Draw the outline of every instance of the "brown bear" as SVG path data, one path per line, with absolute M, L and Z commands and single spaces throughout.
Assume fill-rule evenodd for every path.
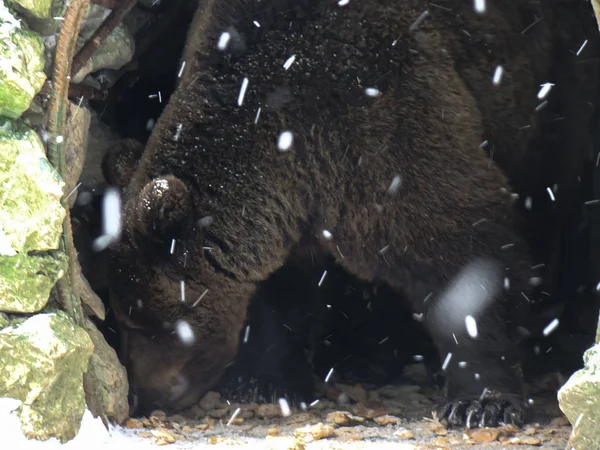
M 111 256 L 111 304 L 127 334 L 122 348 L 133 392 L 144 405 L 176 410 L 191 405 L 218 381 L 226 366 L 235 359 L 250 300 L 257 286 L 289 258 L 300 261 L 328 256 L 364 281 L 379 280 L 404 296 L 424 321 L 444 363 L 448 401 L 440 410 L 451 424 L 490 425 L 524 421 L 519 362 L 507 329 L 513 318 L 526 314 L 531 264 L 528 249 L 519 233 L 507 178 L 482 149 L 488 140 L 503 157 L 524 155 L 538 129 L 537 96 L 548 69 L 551 49 L 547 19 L 525 31 L 536 17 L 549 17 L 544 5 L 533 6 L 517 0 L 488 3 L 484 11 L 475 11 L 471 2 L 449 2 L 438 8 L 418 0 L 316 0 L 214 1 L 201 2 L 191 27 L 182 60 L 185 64 L 180 82 L 151 136 L 132 178 L 124 190 L 123 233 Z M 326 273 L 311 288 L 314 293 L 326 279 Z M 494 302 L 482 304 L 488 293 Z

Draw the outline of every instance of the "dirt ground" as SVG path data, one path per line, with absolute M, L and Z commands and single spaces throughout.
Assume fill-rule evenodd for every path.
M 530 386 L 529 415 L 527 425 L 521 429 L 511 426 L 473 430 L 448 429 L 433 418 L 432 411 L 441 394 L 435 389 L 409 384 L 398 386 L 385 386 L 378 389 L 368 390 L 359 385 L 336 385 L 329 388 L 324 398 L 304 411 L 293 408 L 289 416 L 283 418 L 281 405 L 230 404 L 216 393 L 210 393 L 196 406 L 180 415 L 166 416 L 160 411 L 154 412 L 149 418 L 129 419 L 124 426 L 132 435 L 156 445 L 171 445 L 177 448 L 255 448 L 299 450 L 328 448 L 333 449 L 387 448 L 404 449 L 505 449 L 509 448 L 530 449 L 538 448 L 562 450 L 566 447 L 571 427 L 561 413 L 553 391 Z
M 42 442 L 26 440 L 20 431 L 19 419 L 11 412 L 14 408 L 0 402 L 0 434 L 5 448 L 78 450 L 83 449 L 126 448 L 130 450 L 145 450 L 162 446 L 173 450 L 251 448 L 274 450 L 361 449 L 438 450 L 531 449 L 564 450 L 567 445 L 571 427 L 559 410 L 556 398 L 556 386 L 559 380 L 555 375 L 549 375 L 528 387 L 529 418 L 522 429 L 511 426 L 471 430 L 449 429 L 434 419 L 432 411 L 441 398 L 439 389 L 421 384 L 388 385 L 376 389 L 362 386 L 337 384 L 329 387 L 319 401 L 308 406 L 306 412 L 293 407 L 284 418 L 285 404 L 232 404 L 215 392 L 208 393 L 198 404 L 181 414 L 170 416 L 156 410 L 148 418 L 128 419 L 123 426 L 109 425 L 108 431 L 99 418 L 95 419 L 86 411 L 79 435 L 73 440 L 64 445 L 55 440 Z

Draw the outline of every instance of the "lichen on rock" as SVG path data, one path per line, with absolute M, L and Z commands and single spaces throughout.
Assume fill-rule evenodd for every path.
M 126 26 L 120 23 L 112 32 L 98 49 L 91 59 L 87 63 L 73 78 L 73 82 L 78 83 L 82 81 L 88 74 L 103 69 L 119 69 L 132 60 L 135 49 L 135 40 Z M 88 38 L 88 30 L 84 29 L 82 33 L 81 43 L 83 39 Z
M 44 71 L 44 46 L 40 37 L 35 33 L 22 27 L 19 22 L 2 2 L 0 2 L 0 116 L 16 119 L 28 108 L 33 98 L 40 90 L 46 78 Z
M 83 388 L 83 374 L 87 371 L 89 358 L 93 350 L 93 344 L 87 333 L 79 327 L 61 310 L 53 313 L 39 314 L 31 317 L 20 324 L 6 327 L 0 331 L 0 397 L 8 397 L 22 401 L 17 411 L 21 424 L 21 428 L 26 437 L 44 440 L 55 437 L 64 442 L 71 439 L 77 434 L 85 408 L 85 402 Z
M 18 313 L 33 313 L 42 310 L 48 302 L 50 291 L 57 281 L 66 273 L 68 264 L 66 254 L 59 252 L 53 252 L 53 254 L 37 255 L 18 254 L 14 256 L 0 256 L 0 311 Z
M 101 333 L 90 320 L 86 319 L 84 326 L 94 344 L 94 351 L 89 361 L 89 367 L 83 378 L 87 406 L 95 417 L 105 417 L 117 423 L 122 423 L 129 415 L 128 393 L 129 389 L 126 371 L 119 361 L 118 357 L 114 349 L 108 345 Z
M 580 450 L 598 448 L 600 441 L 600 344 L 596 344 L 584 353 L 584 368 L 574 373 L 558 392 L 559 406 L 574 427 L 569 442 L 569 448 Z
M 64 184 L 57 172 L 50 164 L 45 156 L 43 144 L 36 132 L 22 125 L 9 121 L 3 121 L 0 126 L 0 254 L 8 255 L 35 250 L 41 251 L 57 249 L 65 215 L 65 209 L 60 203 Z
M 53 0 L 9 0 L 20 10 L 26 13 L 35 17 L 42 18 L 50 18 L 52 14 L 52 10 Z

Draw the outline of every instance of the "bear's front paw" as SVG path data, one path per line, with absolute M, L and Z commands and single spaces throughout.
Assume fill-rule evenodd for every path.
M 277 403 L 280 398 L 284 398 L 289 402 L 291 406 L 299 406 L 310 398 L 307 394 L 311 391 L 312 386 L 308 383 L 301 385 L 272 380 L 260 379 L 250 376 L 237 376 L 222 381 L 218 389 L 222 396 L 228 400 L 243 403 L 257 403 L 261 404 L 270 403 Z
M 438 411 L 438 416 L 440 420 L 446 419 L 451 426 L 466 426 L 467 428 L 488 427 L 493 427 L 507 425 L 514 425 L 520 427 L 524 424 L 524 405 L 520 402 L 512 398 L 503 398 L 499 398 L 476 400 L 457 400 L 451 401 L 441 406 Z

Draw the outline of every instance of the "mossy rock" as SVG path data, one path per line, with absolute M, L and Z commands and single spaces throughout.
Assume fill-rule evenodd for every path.
M 47 304 L 50 292 L 56 281 L 62 277 L 67 271 L 68 263 L 66 255 L 60 252 L 53 252 L 53 254 L 35 255 L 18 254 L 14 256 L 0 256 L 0 312 L 31 313 L 40 311 Z
M 24 12 L 29 15 L 39 18 L 43 19 L 47 19 L 52 17 L 52 10 L 53 0 L 9 0 L 17 9 Z
M 88 367 L 88 362 L 94 348 L 91 340 L 87 333 L 73 322 L 64 312 L 58 312 L 34 315 L 18 325 L 6 327 L 0 331 L 0 397 L 8 397 L 22 401 L 16 412 L 21 422 L 21 429 L 26 437 L 43 440 L 55 437 L 63 442 L 70 440 L 78 433 L 85 408 L 85 401 L 83 387 L 83 376 Z
M 0 1 L 0 116 L 16 119 L 28 108 L 33 98 L 41 89 L 46 79 L 44 71 L 44 46 L 41 38 L 35 33 L 22 27 L 19 21 L 13 16 L 4 3 Z
M 64 184 L 57 172 L 47 160 L 41 140 L 37 133 L 24 125 L 6 120 L 0 123 L 0 255 L 14 256 L 17 252 L 22 253 L 34 250 L 40 251 L 57 249 L 62 231 L 62 224 L 65 217 L 65 209 L 60 202 Z
M 573 429 L 568 447 L 577 450 L 583 450 L 600 448 L 600 345 L 596 344 L 584 354 L 584 368 L 574 373 L 558 392 L 559 407 L 573 425 Z

